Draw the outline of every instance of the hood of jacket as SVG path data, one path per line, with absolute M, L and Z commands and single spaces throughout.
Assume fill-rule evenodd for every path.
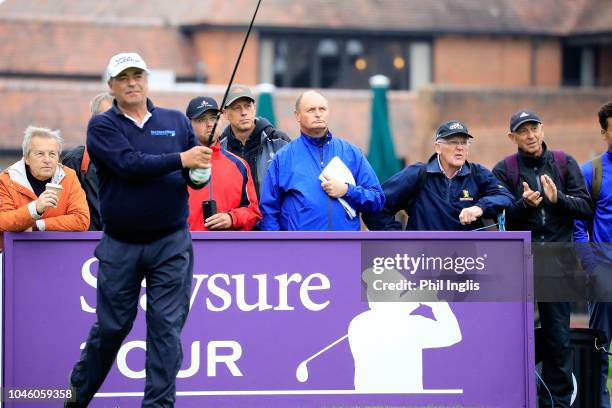
M 262 131 L 272 125 L 266 118 L 260 117 L 255 117 L 255 126 L 252 132 L 247 140 L 244 147 L 248 150 L 253 147 L 258 146 L 262 143 L 263 139 L 270 136 Z M 226 139 L 226 142 L 230 148 L 230 150 L 239 148 L 242 144 L 234 135 L 230 124 L 224 130 L 221 136 L 221 140 Z
M 31 185 L 27 178 L 25 161 L 23 158 L 7 168 L 8 175 L 12 182 L 20 185 L 24 187 L 33 192 Z M 65 173 L 63 169 L 61 164 L 58 164 L 54 173 L 51 179 L 50 183 L 60 184 L 64 177 L 65 177 Z

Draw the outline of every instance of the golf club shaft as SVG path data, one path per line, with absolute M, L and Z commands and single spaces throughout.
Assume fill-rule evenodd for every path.
M 241 48 L 231 76 L 228 84 L 223 98 L 220 106 L 221 110 L 223 110 L 230 88 L 232 84 L 244 50 L 251 32 L 258 10 L 262 0 L 258 0 L 257 4 L 244 40 Z M 212 143 L 216 129 L 219 119 L 219 115 L 215 122 L 212 130 L 208 138 L 207 144 L 209 147 Z
M 304 361 L 303 363 L 307 363 L 320 355 L 326 351 L 333 347 L 347 338 L 348 338 L 348 334 L 346 334 L 325 347 Z

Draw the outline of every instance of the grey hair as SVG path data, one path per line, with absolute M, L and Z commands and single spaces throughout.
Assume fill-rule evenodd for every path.
M 59 130 L 52 130 L 47 128 L 31 126 L 28 126 L 24 133 L 24 138 L 22 144 L 22 149 L 24 157 L 28 155 L 31 149 L 32 138 L 36 136 L 40 137 L 53 138 L 57 142 L 59 149 L 58 153 L 61 154 L 63 146 L 63 140 Z
M 299 94 L 295 102 L 295 112 L 299 112 L 299 108 L 300 108 L 301 101 L 305 92 L 303 92 Z
M 94 96 L 90 102 L 90 110 L 92 114 L 92 116 L 102 113 L 100 108 L 103 101 L 107 100 L 112 103 L 114 99 L 113 95 L 107 92 L 104 92 Z

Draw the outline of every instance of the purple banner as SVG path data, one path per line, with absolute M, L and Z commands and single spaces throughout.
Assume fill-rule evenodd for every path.
M 512 232 L 446 233 L 207 233 L 193 233 L 195 260 L 190 313 L 182 335 L 184 359 L 177 381 L 177 407 L 306 407 L 391 405 L 395 406 L 448 405 L 503 407 L 535 407 L 532 280 L 529 234 Z M 5 234 L 3 382 L 7 407 L 29 406 L 33 403 L 6 398 L 7 390 L 66 390 L 69 371 L 77 360 L 95 315 L 97 260 L 92 256 L 100 233 L 43 233 Z M 409 253 L 424 258 L 422 248 L 438 248 L 427 253 L 441 255 L 442 248 L 451 248 L 477 241 L 473 259 L 486 255 L 486 289 L 494 292 L 511 286 L 510 300 L 458 302 L 456 298 L 381 301 L 363 296 L 365 269 L 377 257 L 388 258 Z M 90 407 L 140 407 L 144 386 L 145 330 L 144 291 L 134 328 L 125 341 L 107 379 Z M 35 406 L 58 406 L 58 402 L 40 399 Z M 462 255 L 456 249 L 449 257 Z

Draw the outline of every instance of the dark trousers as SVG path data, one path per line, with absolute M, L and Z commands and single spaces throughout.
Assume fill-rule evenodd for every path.
M 589 327 L 591 328 L 600 330 L 604 332 L 608 340 L 607 344 L 603 345 L 609 352 L 610 342 L 612 334 L 612 303 L 606 302 L 589 302 L 588 306 L 589 316 Z M 609 360 L 607 354 L 602 352 L 601 355 L 601 369 L 600 376 L 602 393 L 601 394 L 601 408 L 610 408 L 610 395 L 607 385 Z
M 538 307 L 542 330 L 542 378 L 549 390 L 554 400 L 554 407 L 563 408 L 569 408 L 573 389 L 572 374 L 573 361 L 570 346 L 570 322 L 571 304 L 567 302 L 539 302 Z M 538 394 L 539 407 L 552 407 L 550 397 L 544 386 L 540 386 Z
M 190 232 L 186 229 L 168 235 L 150 243 L 142 244 L 122 242 L 104 234 L 94 253 L 99 261 L 97 288 L 96 322 L 91 329 L 79 362 L 74 367 L 70 380 L 76 392 L 78 406 L 87 406 L 103 382 L 113 363 L 123 340 L 131 330 L 137 311 L 137 306 L 142 279 L 146 279 L 146 320 L 147 324 L 146 383 L 142 407 L 173 407 L 175 399 L 175 381 L 182 362 L 182 349 L 180 341 L 180 334 L 188 313 L 193 269 L 193 253 Z

